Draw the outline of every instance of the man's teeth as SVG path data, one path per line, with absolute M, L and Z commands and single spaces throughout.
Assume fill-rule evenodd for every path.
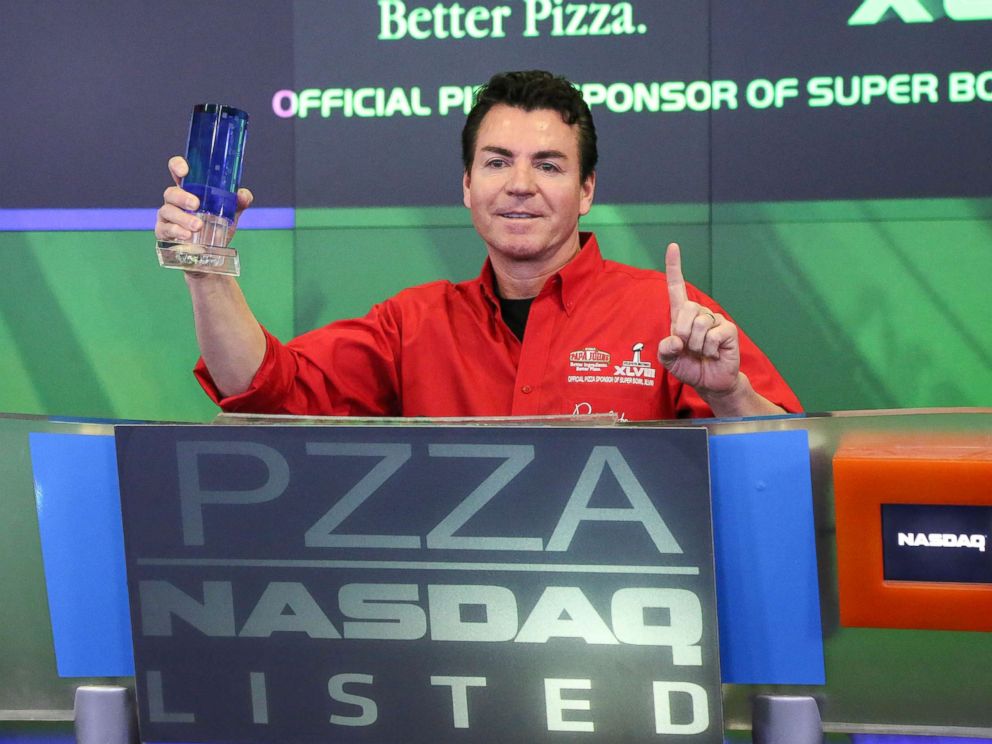
M 516 213 L 513 212 L 509 213 L 504 213 L 503 216 L 508 218 L 519 219 L 527 219 L 532 218 L 535 216 L 527 213 Z

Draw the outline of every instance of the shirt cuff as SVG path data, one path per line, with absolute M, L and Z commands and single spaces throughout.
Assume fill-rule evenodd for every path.
M 261 413 L 270 412 L 268 404 L 272 397 L 276 367 L 276 350 L 280 342 L 266 330 L 264 326 L 260 326 L 266 342 L 266 347 L 262 362 L 255 374 L 247 390 L 241 393 L 225 397 L 220 393 L 201 356 L 198 360 L 193 370 L 194 375 L 208 397 L 225 412 L 257 412 Z

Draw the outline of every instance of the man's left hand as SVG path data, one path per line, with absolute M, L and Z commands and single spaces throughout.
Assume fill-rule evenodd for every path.
M 785 411 L 755 391 L 746 375 L 740 369 L 740 350 L 738 327 L 725 316 L 689 299 L 682 271 L 679 245 L 671 243 L 666 250 L 666 272 L 671 314 L 671 335 L 659 342 L 658 359 L 670 374 L 696 390 L 717 417 L 733 417 L 780 414 Z
M 682 382 L 695 388 L 703 397 L 730 395 L 740 383 L 740 353 L 737 327 L 723 315 L 689 299 L 682 271 L 679 245 L 670 243 L 666 252 L 666 273 L 671 315 L 670 335 L 660 342 L 658 350 L 659 360 L 669 372 Z

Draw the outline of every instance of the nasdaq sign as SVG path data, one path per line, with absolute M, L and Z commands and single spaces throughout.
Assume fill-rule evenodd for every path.
M 473 742 L 558 741 L 564 732 L 579 732 L 590 741 L 656 741 L 666 735 L 688 742 L 722 742 L 706 432 L 701 429 L 362 427 L 165 427 L 119 427 L 117 435 L 142 738 L 149 741 L 340 742 Z

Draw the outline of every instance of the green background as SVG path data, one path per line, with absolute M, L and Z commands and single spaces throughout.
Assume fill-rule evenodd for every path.
M 673 240 L 682 243 L 686 278 L 717 299 L 775 362 L 809 411 L 992 405 L 992 333 L 987 332 L 992 303 L 986 280 L 992 273 L 992 200 L 948 200 L 660 206 L 595 206 L 582 227 L 597 232 L 605 256 L 645 267 L 662 268 L 664 245 Z M 4 232 L 0 236 L 5 278 L 0 300 L 0 411 L 45 415 L 174 421 L 207 421 L 217 413 L 189 373 L 197 357 L 189 300 L 181 274 L 158 267 L 149 232 Z M 485 254 L 464 208 L 298 209 L 296 230 L 242 230 L 234 241 L 242 256 L 242 285 L 259 320 L 283 339 L 338 318 L 356 316 L 403 287 L 440 278 L 460 280 L 477 276 Z

